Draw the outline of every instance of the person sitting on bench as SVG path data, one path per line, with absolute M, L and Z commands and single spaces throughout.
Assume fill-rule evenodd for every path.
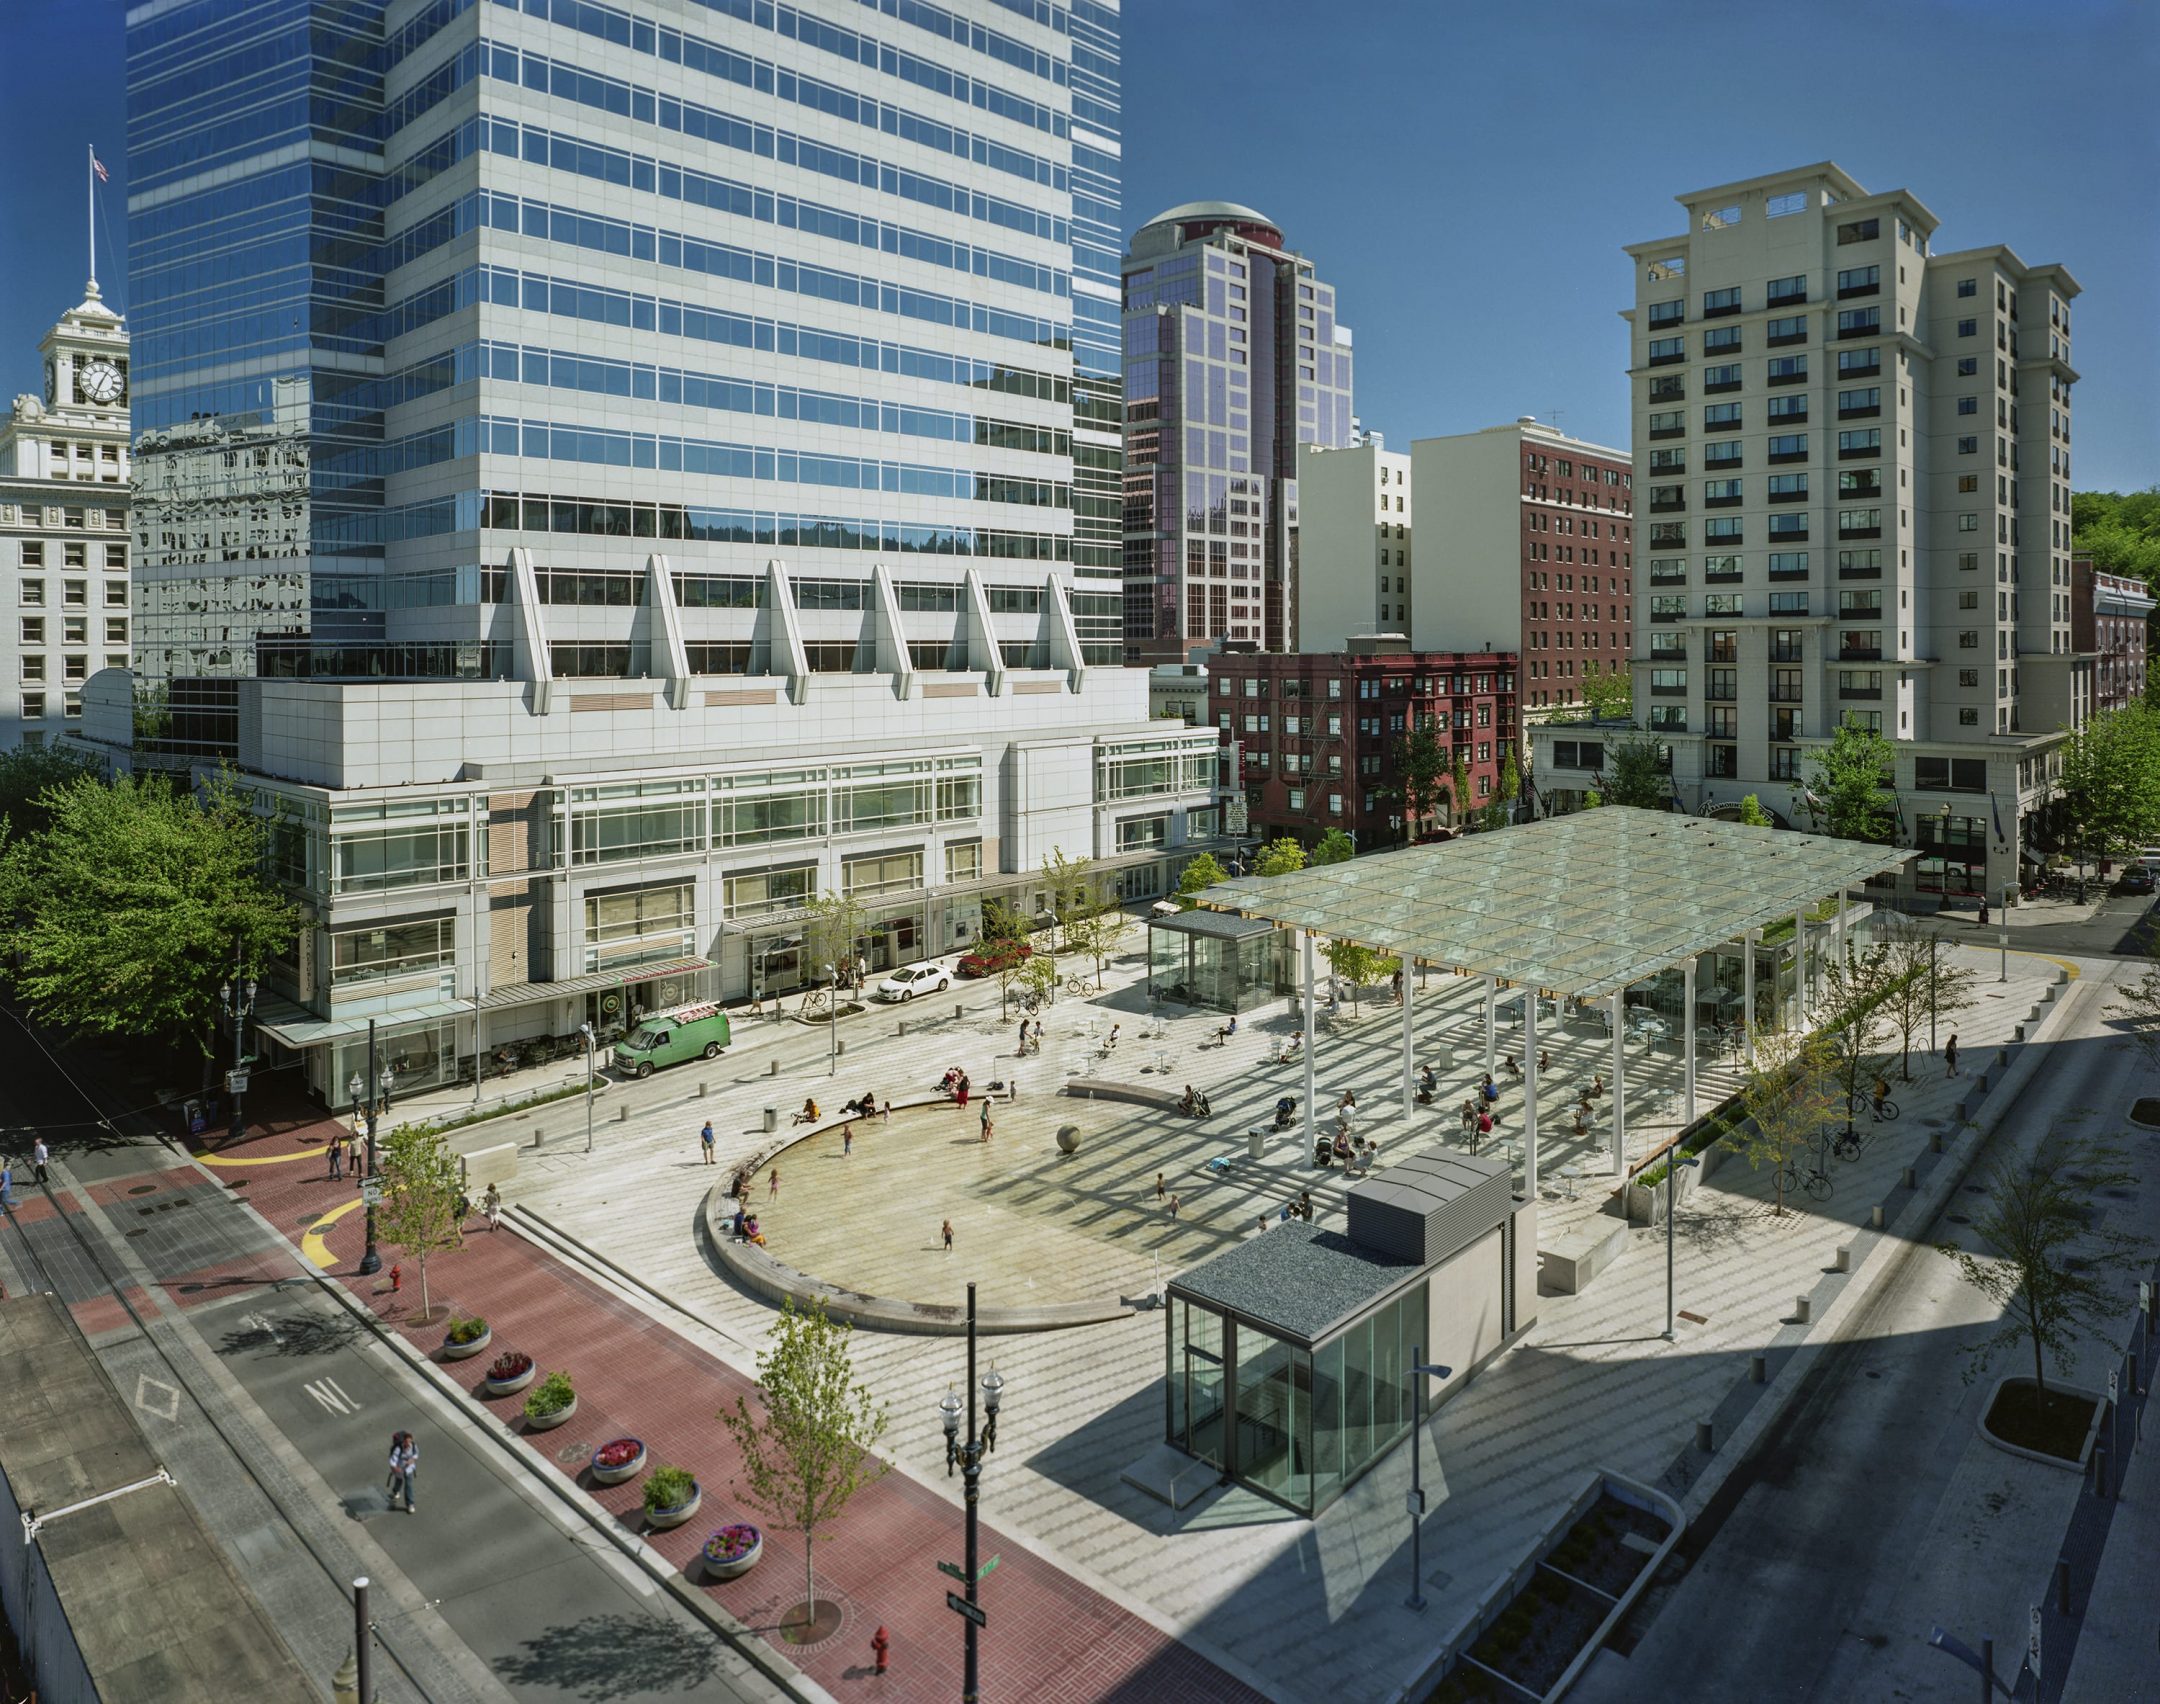
M 807 1098 L 802 1109 L 791 1122 L 797 1124 L 816 1122 L 820 1116 L 820 1111 L 814 1098 Z
M 1238 1022 L 1236 1017 L 1233 1013 L 1226 1024 L 1218 1028 L 1215 1033 L 1218 1043 L 1225 1043 L 1238 1033 Z

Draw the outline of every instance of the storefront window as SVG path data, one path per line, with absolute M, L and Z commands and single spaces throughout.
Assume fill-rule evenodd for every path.
M 981 859 L 982 848 L 979 840 L 947 844 L 944 854 L 945 883 L 952 884 L 977 880 L 982 874 Z
M 588 895 L 585 900 L 585 971 L 595 972 L 605 968 L 690 955 L 694 950 L 694 887 L 689 883 Z
M 799 908 L 808 904 L 815 891 L 816 867 L 813 863 L 728 876 L 724 881 L 724 901 L 728 917 L 740 918 Z
M 886 893 L 918 889 L 923 886 L 924 868 L 923 852 L 918 850 L 877 854 L 848 859 L 843 862 L 843 891 L 847 897 L 860 899 Z
M 581 866 L 668 856 L 701 850 L 703 843 L 703 783 L 692 780 L 572 788 L 569 797 L 569 841 L 571 864 Z
M 354 984 L 391 980 L 436 971 L 455 963 L 455 918 L 445 916 L 412 921 L 394 922 L 368 928 L 336 931 L 331 934 L 331 981 L 340 989 Z

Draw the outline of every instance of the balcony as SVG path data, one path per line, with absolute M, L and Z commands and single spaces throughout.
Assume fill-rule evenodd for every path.
M 1685 549 L 1687 528 L 1684 523 L 1660 523 L 1652 523 L 1650 544 L 1654 548 L 1666 548 Z
M 1779 465 L 1805 462 L 1810 459 L 1810 453 L 1805 449 L 1799 450 L 1776 452 L 1769 455 L 1767 459 L 1771 465 Z
M 1703 576 L 1705 583 L 1716 584 L 1739 583 L 1744 579 L 1744 570 L 1728 570 L 1706 571 Z
M 1737 301 L 1711 306 L 1706 305 L 1702 310 L 1701 317 L 1706 320 L 1737 315 L 1743 311 L 1743 304 Z
M 1773 643 L 1769 660 L 1774 663 L 1799 663 L 1805 660 L 1802 647 L 1796 644 L 1782 643 Z
M 1838 367 L 1838 378 L 1842 383 L 1861 379 L 1880 376 L 1881 370 L 1879 351 L 1870 351 L 1858 356 L 1850 355 L 1841 357 Z
M 1868 445 L 1849 447 L 1841 447 L 1838 452 L 1838 460 L 1843 461 L 1862 459 L 1879 459 L 1882 454 L 1880 443 Z
M 1648 389 L 1648 400 L 1653 403 L 1684 401 L 1686 396 L 1684 380 L 1675 376 L 1651 380 Z
M 1770 568 L 1767 577 L 1773 581 L 1803 581 L 1809 578 L 1810 574 L 1809 568 L 1803 566 L 1796 568 Z
M 1847 581 L 1870 580 L 1880 580 L 1882 573 L 1880 565 L 1841 565 L 1837 571 L 1838 579 Z
M 1656 665 L 1684 664 L 1688 659 L 1685 636 L 1676 635 L 1660 635 L 1653 636 L 1650 653 L 1650 661 Z M 1671 648 L 1661 648 L 1659 640 L 1670 640 Z
M 1838 533 L 1839 540 L 1861 540 L 1880 539 L 1883 533 L 1880 525 L 1869 527 L 1840 527 Z
M 1712 683 L 1706 687 L 1704 695 L 1706 702 L 1719 703 L 1731 703 L 1737 701 L 1737 688 L 1731 682 Z
M 1654 514 L 1685 513 L 1687 506 L 1684 497 L 1653 498 L 1649 505 L 1649 511 Z
M 1737 665 L 1737 646 L 1731 642 L 1713 640 L 1707 648 L 1706 661 L 1713 665 Z
M 1881 410 L 1879 403 L 1875 404 L 1839 408 L 1837 416 L 1840 420 L 1880 418 Z
M 1703 504 L 1706 509 L 1721 509 L 1739 506 L 1745 500 L 1738 494 L 1731 495 L 1707 496 L 1703 499 Z
M 1648 309 L 1646 317 L 1648 329 L 1661 330 L 1685 323 L 1684 304 L 1676 303 L 1654 304 Z
M 1879 623 L 1883 615 L 1879 594 L 1869 593 L 1865 594 L 1842 594 L 1850 602 L 1842 602 L 1836 618 L 1843 622 L 1860 621 Z M 1861 602 L 1863 598 L 1873 602 Z
M 1744 429 L 1744 421 L 1736 417 L 1729 419 L 1706 419 L 1702 428 L 1706 434 L 1738 433 Z
M 1836 334 L 1839 341 L 1881 336 L 1880 322 L 1872 322 L 1848 326 L 1840 326 Z
M 1801 736 L 1801 719 L 1798 713 L 1789 711 L 1780 711 L 1772 713 L 1770 737 L 1773 741 L 1792 741 Z
M 1872 281 L 1838 286 L 1835 298 L 1841 301 L 1875 296 L 1880 293 L 1880 279 Z
M 1772 490 L 1767 495 L 1767 501 L 1772 504 L 1806 503 L 1810 496 L 1806 489 L 1791 491 L 1782 491 Z
M 1743 380 L 1733 379 L 1703 384 L 1703 394 L 1708 395 L 1722 394 L 1739 391 L 1743 385 Z
M 1652 353 L 1647 356 L 1645 364 L 1652 367 L 1683 363 L 1686 359 L 1685 351 L 1669 353 Z
M 1808 374 L 1803 372 L 1780 373 L 1772 372 L 1767 375 L 1766 384 L 1773 387 L 1807 383 Z
M 1802 688 L 1773 686 L 1768 690 L 1767 698 L 1771 704 L 1800 704 L 1803 700 Z
M 1729 745 L 1713 745 L 1706 746 L 1706 773 L 1713 778 L 1738 778 L 1737 747 Z
M 1772 309 L 1795 305 L 1804 305 L 1808 300 L 1805 289 L 1796 292 L 1771 294 L 1766 297 L 1766 307 Z
M 1652 684 L 1648 690 L 1653 697 L 1686 697 L 1688 687 L 1683 683 L 1676 685 Z
M 1882 651 L 1879 639 L 1860 645 L 1849 644 L 1841 646 L 1836 659 L 1841 662 L 1879 662 L 1882 658 Z
M 1841 687 L 1838 693 L 1839 699 L 1847 701 L 1862 700 L 1879 701 L 1883 696 L 1881 687 Z
M 1854 503 L 1879 501 L 1884 494 L 1878 479 L 1869 484 L 1852 486 L 1841 483 L 1838 494 L 1840 502 L 1849 502 Z
M 1767 346 L 1773 348 L 1803 344 L 1808 341 L 1809 335 L 1805 329 L 1797 332 L 1788 332 L 1769 336 L 1766 340 Z
M 1683 437 L 1687 434 L 1685 424 L 1675 426 L 1664 426 L 1651 429 L 1647 435 L 1651 442 Z

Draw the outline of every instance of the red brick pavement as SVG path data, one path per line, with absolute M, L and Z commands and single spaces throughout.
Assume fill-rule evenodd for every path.
M 704 1584 L 693 1562 L 708 1533 L 733 1519 L 762 1523 L 734 1491 L 741 1459 L 715 1415 L 741 1394 L 756 1406 L 754 1383 L 517 1235 L 478 1230 L 460 1251 L 430 1261 L 432 1302 L 489 1320 L 494 1338 L 488 1353 L 444 1366 L 458 1385 L 475 1394 L 493 1355 L 511 1348 L 533 1356 L 542 1371 L 569 1370 L 578 1390 L 579 1411 L 566 1425 L 527 1436 L 528 1447 L 580 1484 L 629 1531 L 642 1533 L 640 1486 L 592 1487 L 583 1474 L 589 1449 L 619 1435 L 644 1439 L 651 1462 L 689 1467 L 703 1490 L 701 1513 L 683 1528 L 643 1536 L 740 1620 L 836 1696 L 950 1700 L 961 1688 L 962 1628 L 934 1564 L 962 1556 L 961 1515 L 927 1486 L 895 1470 L 858 1493 L 841 1521 L 815 1544 L 818 1592 L 842 1608 L 839 1632 L 813 1647 L 785 1643 L 779 1624 L 805 1595 L 800 1536 L 768 1531 L 760 1565 L 735 1582 Z M 990 1621 L 979 1636 L 982 1686 L 989 1696 L 1017 1700 L 1246 1701 L 1257 1692 L 987 1523 L 980 1534 L 981 1555 L 1002 1558 L 978 1593 Z M 407 1267 L 401 1294 L 389 1291 L 389 1249 L 382 1275 L 365 1279 L 352 1270 L 364 1248 L 364 1217 L 353 1211 L 325 1232 L 337 1279 L 424 1353 L 439 1351 L 442 1325 L 418 1326 L 418 1275 Z M 352 1197 L 354 1183 L 327 1180 L 318 1158 L 246 1168 L 248 1201 L 286 1234 Z M 287 1151 L 319 1156 L 325 1131 L 287 1117 L 272 1133 L 221 1153 L 249 1159 Z M 882 1624 L 890 1637 L 892 1670 L 880 1680 L 872 1671 L 870 1636 Z M 522 1434 L 522 1395 L 487 1402 L 474 1400 Z M 929 1424 L 913 1413 L 892 1416 L 894 1426 Z

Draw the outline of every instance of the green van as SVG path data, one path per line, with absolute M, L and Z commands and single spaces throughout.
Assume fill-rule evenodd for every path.
M 715 1058 L 731 1040 L 729 1019 L 716 1003 L 690 1004 L 646 1015 L 633 1033 L 615 1045 L 612 1061 L 617 1071 L 643 1079 L 656 1069 L 696 1057 Z

